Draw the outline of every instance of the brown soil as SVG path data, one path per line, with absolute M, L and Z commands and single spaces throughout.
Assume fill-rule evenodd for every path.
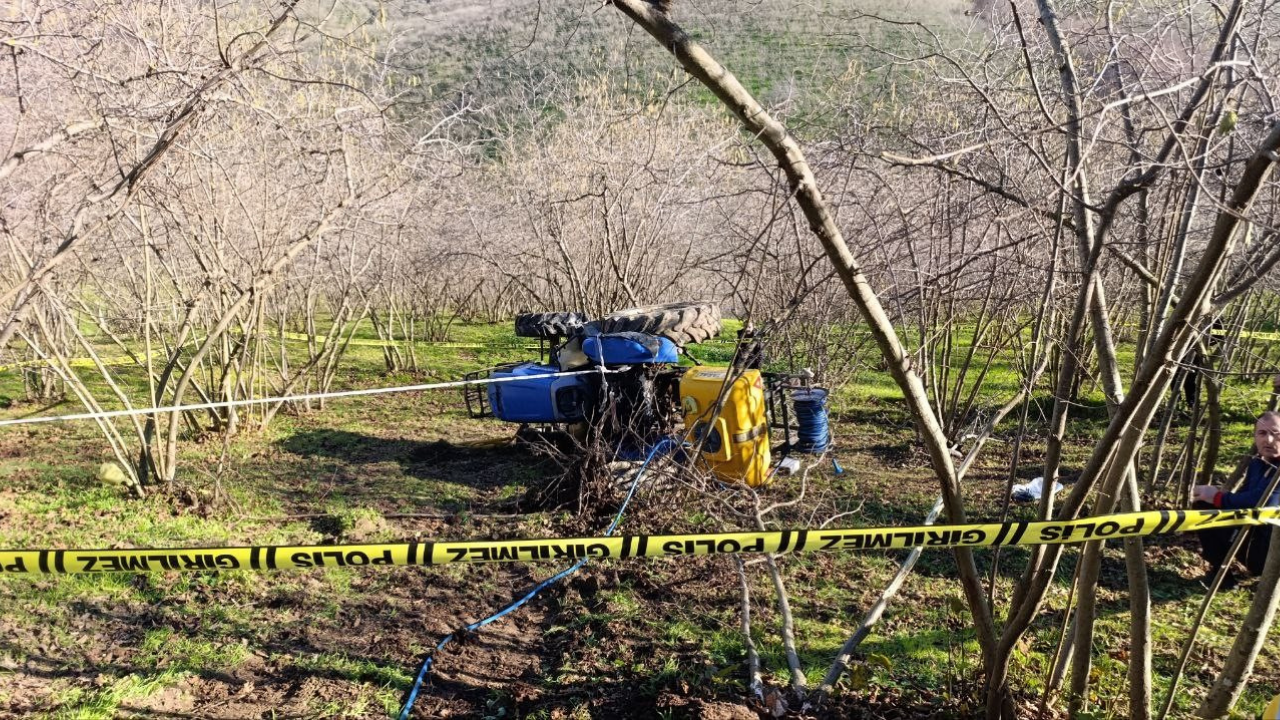
M 131 578 L 133 593 L 77 588 L 57 603 L 59 579 L 7 579 L 0 583 L 0 718 L 55 714 L 79 694 L 78 703 L 132 675 L 147 679 L 176 668 L 182 673 L 167 686 L 121 701 L 117 713 L 155 718 L 387 717 L 386 698 L 399 698 L 427 648 L 455 629 L 497 610 L 556 569 L 547 566 L 513 565 L 431 569 L 384 569 L 352 574 L 347 587 L 318 572 L 286 572 L 237 580 L 154 575 Z M 593 565 L 513 614 L 440 652 L 413 717 L 680 718 L 719 720 L 805 715 L 775 692 L 762 702 L 747 697 L 738 661 L 719 668 L 696 639 L 663 634 L 673 618 L 736 629 L 740 581 L 729 561 L 700 559 Z M 511 519 L 515 501 L 502 493 L 515 477 L 526 483 L 555 470 L 510 444 L 456 444 L 430 439 L 430 433 L 408 425 L 380 436 L 354 436 L 303 424 L 295 439 L 259 451 L 245 462 L 264 492 L 279 495 L 288 513 L 315 514 L 338 492 L 356 507 L 373 507 L 390 516 L 422 503 L 421 494 L 457 483 L 475 491 L 470 500 L 418 506 L 424 516 L 367 521 L 320 531 L 336 541 L 379 537 L 464 538 L 555 535 L 587 521 L 544 513 Z M 907 521 L 921 516 L 937 495 L 907 431 L 886 422 L 872 435 L 842 439 L 840 460 L 847 470 L 828 487 L 809 487 L 806 503 L 783 522 L 801 526 L 818 511 L 831 514 L 853 498 L 859 503 L 849 524 Z M 974 678 L 959 678 L 942 701 L 937 691 L 901 678 L 895 687 L 839 694 L 821 717 L 909 718 L 979 715 Z M 42 493 L 39 474 L 24 471 L 10 474 L 0 495 L 0 537 L 19 528 L 110 527 L 116 510 L 39 514 L 18 509 L 23 493 Z M 709 516 L 724 509 L 678 485 L 637 503 L 625 530 L 639 532 L 681 528 L 691 503 L 703 502 Z M 226 667 L 182 667 L 184 652 L 147 649 L 145 640 L 159 629 L 221 649 L 240 644 L 238 659 Z M 1007 470 L 995 462 L 975 469 L 965 490 L 976 519 L 998 516 Z M 853 599 L 793 598 L 806 619 L 849 622 L 879 589 L 852 582 Z M 221 518 L 233 513 L 209 502 L 207 494 L 174 492 L 147 499 L 145 507 L 159 517 L 187 514 Z M 1185 563 L 1189 540 L 1152 543 L 1152 564 L 1164 566 L 1175 588 L 1190 582 L 1197 569 Z M 851 572 L 835 555 L 816 555 L 787 568 L 788 582 L 798 587 Z M 0 455 L 31 457 L 43 450 L 39 436 L 12 434 L 0 438 Z M 766 595 L 756 600 L 758 631 L 773 636 L 777 625 Z M 471 440 L 501 438 L 505 426 L 464 425 L 457 433 Z M 920 565 L 921 575 L 947 576 L 949 556 L 938 553 Z M 1103 586 L 1118 595 L 1125 582 L 1121 565 L 1104 565 Z M 945 601 L 908 584 L 897 606 Z M 910 610 L 885 620 L 882 631 L 914 627 Z M 636 605 L 628 609 L 610 598 L 621 587 Z M 40 594 L 20 590 L 18 583 L 34 583 Z M 277 525 L 243 525 L 262 534 Z

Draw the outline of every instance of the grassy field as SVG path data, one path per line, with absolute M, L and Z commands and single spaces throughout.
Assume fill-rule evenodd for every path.
M 526 565 L 57 577 L 0 577 L 0 715 L 66 718 L 151 717 L 384 717 L 396 711 L 421 655 L 443 635 L 506 604 L 559 567 Z M 0 545 L 10 548 L 181 546 L 532 537 L 601 532 L 609 518 L 522 508 L 525 492 L 559 473 L 558 465 L 509 442 L 513 426 L 467 417 L 457 390 L 331 401 L 323 411 L 281 416 L 264 431 L 245 431 L 225 445 L 214 438 L 184 442 L 178 481 L 140 501 L 97 479 L 94 471 L 111 456 L 91 423 L 0 427 Z M 599 561 L 519 612 L 440 655 L 415 716 L 499 718 L 754 718 L 745 705 L 739 581 L 731 560 Z M 829 713 L 829 717 L 965 717 L 978 712 L 979 654 L 958 601 L 953 559 L 945 552 L 929 552 L 859 654 Z M 800 500 L 773 519 L 780 528 L 812 525 L 831 518 L 840 526 L 915 525 L 933 504 L 937 488 L 890 380 L 865 370 L 838 393 L 833 414 L 842 476 L 816 466 L 802 498 L 796 481 L 782 481 L 765 491 L 766 501 Z M 783 559 L 805 671 L 814 682 L 893 572 L 901 552 L 793 556 Z M 1156 628 L 1157 698 L 1204 590 L 1192 537 L 1161 537 L 1148 545 Z M 1105 558 L 1095 658 L 1095 717 L 1126 717 L 1126 583 L 1121 554 L 1113 547 Z M 669 488 L 644 492 L 623 525 L 624 532 L 674 532 L 750 526 L 725 510 L 739 500 L 729 489 L 705 493 Z M 521 356 L 520 351 L 426 348 L 426 373 L 387 375 L 376 348 L 357 348 L 348 356 L 341 387 L 371 387 L 423 382 Z M 1217 601 L 1176 705 L 1187 714 L 1210 683 L 1252 594 L 1248 583 Z M 1041 687 L 1059 634 L 1076 551 L 1070 550 L 1030 641 L 1016 653 L 1014 677 L 1029 701 Z M 975 521 L 998 517 L 1014 428 L 1008 427 L 967 481 L 966 496 Z M 788 680 L 768 576 L 755 567 L 751 571 L 754 633 L 770 683 Z M 1249 418 L 1257 409 L 1257 388 L 1231 387 L 1223 468 L 1247 448 Z M 1280 687 L 1280 652 L 1270 645 L 1239 708 L 1255 713 Z M 1067 462 L 1070 469 L 1082 462 L 1105 414 L 1095 396 L 1080 409 Z M 15 373 L 0 374 L 1 417 L 80 410 L 71 402 L 48 408 L 24 403 Z M 1026 553 L 1014 548 L 1001 554 L 996 605 L 1002 613 Z M 462 326 L 451 340 L 512 341 L 506 326 Z M 1035 476 L 1043 439 L 1032 436 L 1019 475 Z M 709 361 L 725 360 L 726 347 L 708 344 L 692 351 Z M 994 555 L 980 551 L 979 564 L 989 573 Z

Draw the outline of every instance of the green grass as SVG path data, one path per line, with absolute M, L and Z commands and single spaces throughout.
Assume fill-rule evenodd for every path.
M 53 720 L 110 720 L 120 716 L 122 705 L 134 700 L 146 698 L 178 682 L 181 678 L 180 672 L 167 671 L 156 675 L 146 675 L 132 674 L 108 680 L 102 688 L 91 690 L 70 687 L 60 698 L 65 708 L 49 714 Z
M 410 669 L 362 658 L 355 658 L 339 653 L 323 653 L 297 659 L 292 665 L 302 671 L 338 677 L 357 684 L 368 684 L 378 688 L 377 696 L 384 710 L 390 715 L 399 710 L 399 696 L 402 690 L 410 685 L 413 680 Z
M 410 536 L 459 538 L 560 535 L 572 516 L 545 513 L 487 522 L 485 512 L 503 512 L 547 471 L 520 451 L 465 443 L 508 436 L 510 427 L 466 418 L 456 393 L 332 401 L 324 411 L 281 416 L 263 433 L 247 429 L 229 442 L 224 470 L 217 472 L 223 449 L 219 441 L 184 441 L 178 485 L 139 501 L 95 478 L 96 465 L 107 457 L 94 427 L 83 424 L 18 428 L 0 435 L 0 519 L 8 547 L 177 546 L 394 540 Z M 248 672 L 253 657 L 269 657 L 270 669 L 250 671 L 265 681 L 295 672 L 349 689 L 346 700 L 308 698 L 303 712 L 317 717 L 393 712 L 418 655 L 459 618 L 476 619 L 554 568 L 445 566 L 428 571 L 332 569 L 290 573 L 0 578 L 0 620 L 13 635 L 0 652 L 20 664 L 52 658 L 55 675 L 37 712 L 52 717 L 110 717 L 153 700 L 187 676 L 214 683 L 227 672 Z M 603 563 L 599 595 L 590 603 L 567 599 L 517 615 L 547 619 L 527 631 L 544 656 L 541 709 L 582 713 L 582 687 L 624 688 L 648 704 L 683 686 L 718 694 L 742 693 L 745 648 L 738 630 L 736 574 L 721 560 L 690 560 L 685 563 Z M 885 373 L 862 370 L 835 395 L 833 412 L 845 475 L 835 478 L 826 465 L 815 471 L 804 503 L 777 518 L 780 525 L 797 526 L 836 512 L 850 512 L 843 525 L 917 524 L 937 494 L 895 386 Z M 957 592 L 951 555 L 929 552 L 858 655 L 841 697 L 892 697 L 902 704 L 959 712 L 980 661 L 975 639 L 949 601 Z M 895 568 L 897 553 L 794 556 L 782 561 L 796 616 L 803 670 L 813 683 Z M 1201 592 L 1190 579 L 1198 562 L 1183 544 L 1156 540 L 1162 558 L 1153 570 L 1158 698 Z M 1126 602 L 1122 587 L 1107 587 L 1099 620 L 1094 707 L 1104 716 L 1124 714 Z M 1073 561 L 1069 552 L 1024 652 L 1015 653 L 1017 686 L 1038 693 L 1057 637 Z M 639 510 L 626 527 L 640 533 L 724 527 L 719 499 L 682 497 L 673 511 Z M 785 684 L 788 675 L 767 575 L 753 569 L 754 637 L 769 681 Z M 1001 426 L 989 463 L 974 470 L 965 490 L 975 520 L 997 515 L 1014 423 Z M 1247 446 L 1251 419 L 1264 387 L 1233 382 L 1224 394 L 1226 417 L 1222 470 Z M 1215 667 L 1248 601 L 1247 590 L 1225 593 L 1204 633 L 1202 666 Z M 1067 465 L 1083 461 L 1106 420 L 1100 394 L 1089 385 L 1074 411 Z M 384 374 L 379 353 L 361 347 L 347 356 L 341 387 L 365 387 L 421 379 L 413 374 Z M 422 359 L 444 378 L 494 361 L 496 355 L 427 348 Z M 1003 552 L 998 594 L 1006 599 L 1025 558 L 1024 550 Z M 1198 668 L 1185 680 L 1177 711 L 1189 712 L 1212 675 Z M 1276 690 L 1274 673 L 1264 670 L 1240 705 L 1257 709 Z M 508 338 L 506 325 L 460 325 L 456 337 L 482 341 Z M 981 403 L 994 403 L 1017 379 L 1003 358 Z M 390 516 L 416 512 L 457 514 L 453 523 L 405 521 Z M 725 362 L 732 346 L 710 343 L 693 349 L 712 362 Z M 481 713 L 524 706 L 504 698 L 472 707 Z M 798 498 L 795 484 L 779 484 L 767 492 L 773 499 Z M 113 668 L 96 685 L 77 678 L 106 664 Z M 12 418 L 36 409 L 19 403 L 2 412 Z M 15 391 L 14 378 L 0 374 L 0 393 Z M 1113 548 L 1105 565 L 1113 575 L 1121 559 Z M 975 554 L 985 574 L 994 553 Z M 1041 394 L 1033 400 L 1046 413 L 1051 399 Z M 107 664 L 100 656 L 115 650 L 124 655 Z M 413 633 L 394 635 L 407 622 Z
M 153 669 L 164 669 L 182 672 L 205 672 L 233 668 L 240 664 L 249 655 L 246 647 L 239 643 L 220 643 L 188 637 L 168 629 L 157 629 L 147 631 L 141 643 L 136 660 L 139 665 Z

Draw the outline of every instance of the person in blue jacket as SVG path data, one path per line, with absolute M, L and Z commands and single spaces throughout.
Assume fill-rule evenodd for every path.
M 1193 488 L 1194 508 L 1244 509 L 1280 505 L 1280 485 L 1263 503 L 1263 496 L 1280 470 L 1280 413 L 1268 411 L 1260 416 L 1255 425 L 1254 440 L 1256 454 L 1248 466 L 1242 487 L 1237 492 L 1228 492 L 1210 485 L 1198 485 Z M 1237 554 L 1251 575 L 1260 575 L 1266 560 L 1272 529 L 1264 526 L 1238 530 L 1249 534 Z M 1221 566 L 1237 532 L 1237 528 L 1218 528 L 1200 532 L 1201 554 L 1212 565 L 1205 577 L 1212 578 Z M 1223 580 L 1228 585 L 1234 584 L 1234 577 L 1229 573 Z

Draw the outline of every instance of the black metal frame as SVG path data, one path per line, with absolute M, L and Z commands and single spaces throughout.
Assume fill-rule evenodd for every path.
M 565 336 L 558 335 L 547 337 L 539 337 L 539 364 L 545 364 L 554 359 L 557 352 L 563 346 L 571 339 L 571 336 Z
M 493 413 L 488 401 L 487 385 L 479 384 L 469 384 L 463 386 L 463 394 L 468 414 L 472 418 L 478 418 L 492 417 Z M 484 380 L 490 378 L 495 371 L 508 370 L 523 363 L 504 363 L 498 365 L 464 374 L 464 379 L 468 381 Z
M 785 438 L 782 443 L 772 448 L 773 452 L 780 452 L 784 458 L 792 449 L 792 433 L 800 431 L 798 423 L 793 423 L 790 408 L 788 390 L 810 387 L 810 379 L 804 375 L 766 372 L 761 372 L 765 385 L 767 415 L 770 428 L 782 430 Z

